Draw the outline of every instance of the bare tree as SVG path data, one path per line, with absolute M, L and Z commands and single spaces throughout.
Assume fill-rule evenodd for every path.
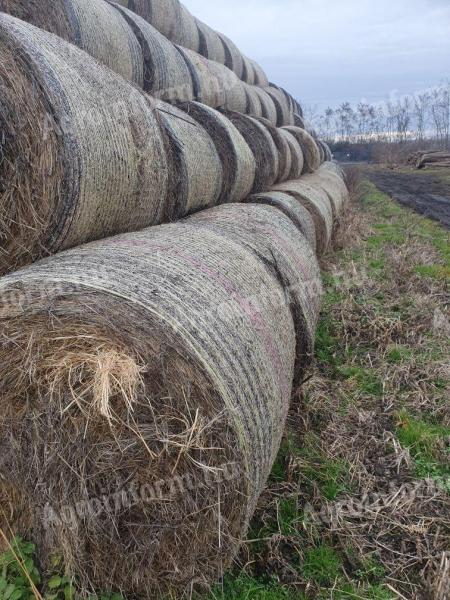
M 430 108 L 430 104 L 431 98 L 429 92 L 421 93 L 414 96 L 414 115 L 416 120 L 417 132 L 417 136 L 418 140 L 422 141 L 424 139 L 426 130 L 427 120 Z

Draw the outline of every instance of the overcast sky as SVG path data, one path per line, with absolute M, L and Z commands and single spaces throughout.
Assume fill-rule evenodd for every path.
M 285 87 L 306 105 L 333 106 L 347 100 L 355 103 L 362 99 L 375 102 L 429 88 L 450 76 L 450 0 L 194 0 L 183 0 L 191 12 L 214 28 L 227 34 L 245 54 L 258 61 L 265 68 L 270 80 Z

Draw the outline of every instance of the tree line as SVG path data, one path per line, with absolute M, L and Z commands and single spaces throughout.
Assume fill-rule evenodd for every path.
M 306 115 L 320 136 L 331 143 L 342 142 L 366 143 L 375 142 L 396 142 L 432 140 L 442 148 L 450 148 L 450 81 L 446 81 L 433 89 L 383 103 L 372 104 L 365 102 L 360 102 L 355 106 L 346 101 L 336 108 L 329 107 L 321 113 L 311 107 L 305 108 Z

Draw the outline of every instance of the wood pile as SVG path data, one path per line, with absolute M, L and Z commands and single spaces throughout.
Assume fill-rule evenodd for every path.
M 424 168 L 428 166 L 443 167 L 450 167 L 450 151 L 430 150 L 432 151 L 419 151 L 412 153 L 408 159 L 408 163 L 414 166 L 415 168 L 420 169 Z

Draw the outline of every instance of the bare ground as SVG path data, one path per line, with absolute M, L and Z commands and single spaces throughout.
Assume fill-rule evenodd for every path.
M 450 184 L 443 175 L 447 174 L 449 170 L 439 169 L 432 169 L 425 171 L 418 171 L 412 169 L 408 172 L 384 168 L 377 168 L 365 166 L 364 173 L 380 190 L 394 198 L 398 202 L 413 209 L 427 217 L 438 221 L 446 227 L 450 229 Z

